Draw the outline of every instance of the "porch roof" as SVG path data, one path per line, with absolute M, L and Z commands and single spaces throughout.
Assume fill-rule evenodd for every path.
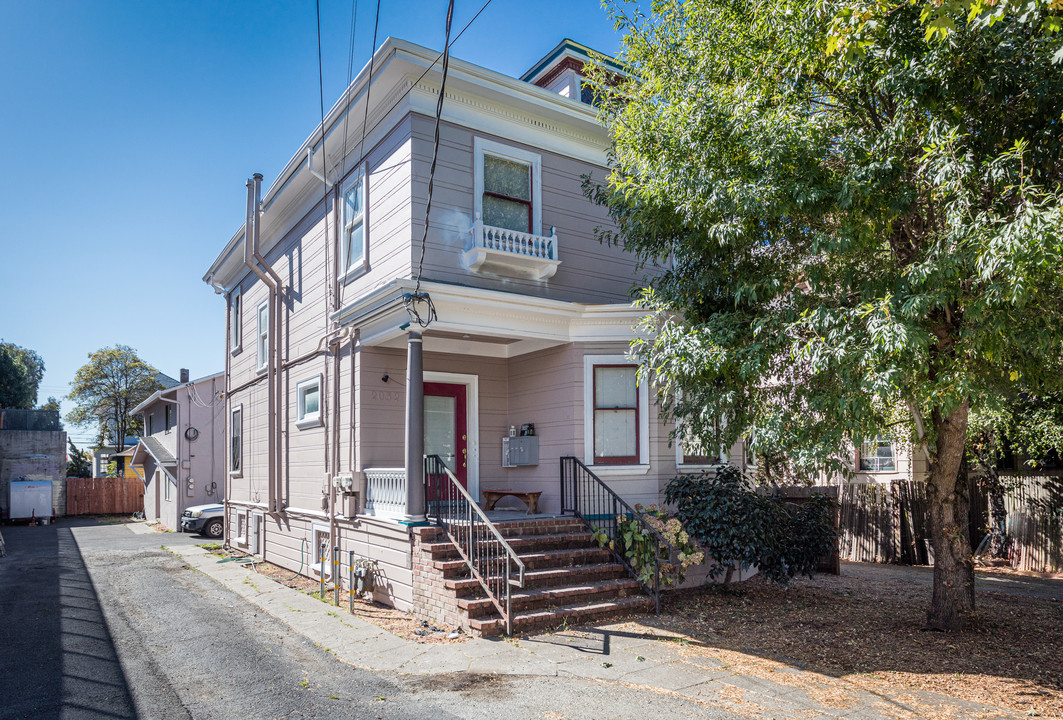
M 421 282 L 421 291 L 430 294 L 438 317 L 424 333 L 425 351 L 469 353 L 490 357 L 508 358 L 572 342 L 629 342 L 635 335 L 634 326 L 645 313 L 631 304 L 585 304 L 434 282 Z M 404 307 L 403 298 L 415 290 L 415 280 L 397 279 L 346 305 L 330 317 L 339 324 L 358 328 L 360 345 L 404 347 L 411 320 Z

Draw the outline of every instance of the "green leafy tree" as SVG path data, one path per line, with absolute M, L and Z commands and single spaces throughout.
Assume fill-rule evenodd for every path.
M 69 450 L 69 456 L 67 470 L 67 477 L 87 478 L 92 476 L 92 463 L 90 454 L 86 451 L 80 450 L 75 445 L 72 440 L 68 440 Z
M 855 5 L 817 0 L 746 2 L 661 0 L 650 15 L 616 13 L 628 76 L 601 100 L 614 145 L 609 183 L 587 191 L 609 207 L 617 229 L 600 235 L 665 268 L 641 297 L 649 314 L 634 350 L 665 398 L 665 409 L 708 448 L 746 437 L 755 451 L 784 453 L 795 472 L 852 471 L 839 449 L 873 438 L 890 423 L 891 408 L 906 408 L 913 449 L 927 460 L 931 535 L 936 561 L 927 628 L 962 629 L 975 608 L 966 483 L 959 482 L 970 411 L 1022 387 L 1042 396 L 1060 386 L 1063 339 L 1063 212 L 1059 196 L 1063 166 L 1063 66 L 1052 62 L 1056 40 L 1009 13 L 991 24 L 969 22 L 962 6 L 952 10 L 948 41 L 928 40 L 920 6 L 901 4 L 868 20 L 861 53 L 831 53 L 836 20 Z
M 88 363 L 77 370 L 69 397 L 76 407 L 67 416 L 67 420 L 78 427 L 99 423 L 100 439 L 109 438 L 113 446 L 120 452 L 124 450 L 126 435 L 140 433 L 140 420 L 129 415 L 130 411 L 154 392 L 164 387 L 156 380 L 157 371 L 138 357 L 135 350 L 127 346 L 117 345 L 112 348 L 105 348 L 90 354 Z
M 61 406 L 60 401 L 53 396 L 49 396 L 46 402 L 37 409 L 42 410 L 46 410 L 53 411 L 60 415 L 61 419 Z M 64 428 L 61 421 L 60 421 L 60 429 Z
M 0 408 L 31 409 L 36 405 L 39 386 L 45 371 L 44 362 L 36 352 L 7 342 L 0 342 Z

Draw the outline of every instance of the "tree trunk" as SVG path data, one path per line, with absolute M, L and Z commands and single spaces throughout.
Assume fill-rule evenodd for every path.
M 964 401 L 958 408 L 944 417 L 937 409 L 933 413 L 933 423 L 936 439 L 936 448 L 931 458 L 930 477 L 927 486 L 931 538 L 934 551 L 934 581 L 932 601 L 927 616 L 927 629 L 947 631 L 963 630 L 966 626 L 968 618 L 974 612 L 974 571 L 969 538 L 969 489 L 965 481 L 961 482 L 959 477 L 962 464 L 970 402 Z
M 990 546 L 990 557 L 997 559 L 1006 559 L 1009 543 L 1006 531 L 1006 525 L 1007 513 L 1003 490 L 998 480 L 990 490 L 988 495 L 990 514 L 991 537 Z

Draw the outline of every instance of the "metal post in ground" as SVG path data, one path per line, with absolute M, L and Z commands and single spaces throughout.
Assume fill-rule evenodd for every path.
M 326 543 L 322 542 L 319 551 L 319 588 L 320 596 L 323 601 L 326 598 L 325 583 Z
M 339 571 L 339 564 L 340 550 L 338 546 L 334 546 L 333 551 L 333 571 L 332 576 L 334 584 L 334 605 L 339 607 L 340 590 L 341 585 Z
M 354 580 L 354 568 L 353 564 L 354 560 L 354 552 L 352 549 L 349 553 L 349 611 L 353 616 L 354 610 L 354 591 L 355 587 Z

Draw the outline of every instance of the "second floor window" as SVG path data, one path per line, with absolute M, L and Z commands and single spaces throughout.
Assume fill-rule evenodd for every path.
M 164 408 L 164 412 L 165 432 L 171 430 L 174 424 L 173 417 L 174 411 L 171 405 L 167 404 Z
M 343 213 L 340 256 L 340 274 L 344 276 L 363 269 L 365 261 L 365 173 L 361 171 L 343 192 Z
M 239 287 L 232 292 L 230 299 L 230 352 L 236 352 L 241 349 L 242 327 L 242 296 Z
M 268 364 L 268 337 L 269 315 L 267 303 L 264 302 L 258 306 L 257 315 L 257 366 L 259 370 L 265 369 Z
M 153 414 L 147 414 L 147 433 L 150 437 L 150 435 L 154 434 L 154 418 Z
M 474 141 L 475 212 L 485 226 L 500 228 L 537 235 L 541 234 L 541 157 L 537 154 L 514 147 L 476 137 Z

